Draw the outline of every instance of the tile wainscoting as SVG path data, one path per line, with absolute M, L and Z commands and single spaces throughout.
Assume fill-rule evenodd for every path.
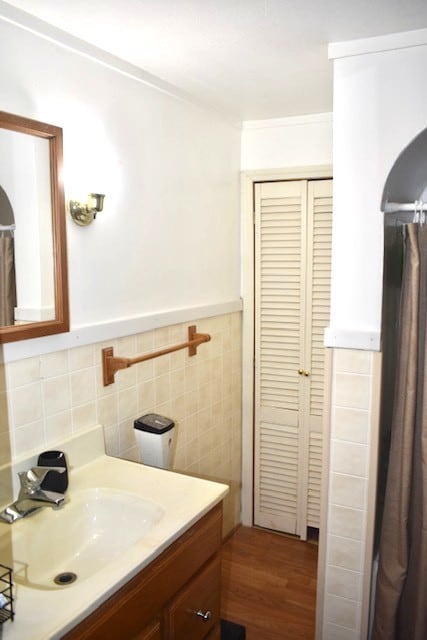
M 379 404 L 381 369 L 381 353 L 348 349 L 335 349 L 332 354 L 332 372 L 329 469 L 329 478 L 326 533 L 321 551 L 323 563 L 319 567 L 319 576 L 323 574 L 323 622 L 318 636 L 324 640 L 366 640 L 369 610 L 369 596 L 375 504 L 379 418 Z
M 241 312 L 196 320 L 197 331 L 211 334 L 211 342 L 201 345 L 195 357 L 189 357 L 187 350 L 178 351 L 134 366 L 117 374 L 115 383 L 105 388 L 102 383 L 101 348 L 108 346 L 114 347 L 114 355 L 131 357 L 187 341 L 188 322 L 117 339 L 28 358 L 0 366 L 0 464 L 51 447 L 56 441 L 81 429 L 99 423 L 103 425 L 107 454 L 139 462 L 139 452 L 136 446 L 133 425 L 134 419 L 146 413 L 155 412 L 172 418 L 176 422 L 177 434 L 172 470 L 229 483 L 230 493 L 225 500 L 224 519 L 224 532 L 228 533 L 240 520 L 241 458 Z

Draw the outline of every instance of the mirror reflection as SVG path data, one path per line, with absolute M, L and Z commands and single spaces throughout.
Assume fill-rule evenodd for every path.
M 15 308 L 17 303 L 16 294 L 15 260 L 13 232 L 15 228 L 13 210 L 7 195 L 0 185 L 0 276 L 2 285 L 0 289 L 0 326 L 4 326 L 14 324 L 15 320 Z
M 0 304 L 0 322 L 1 326 L 55 319 L 53 258 L 52 245 L 52 215 L 50 198 L 49 145 L 47 140 L 8 130 L 0 130 L 0 186 L 1 190 L 0 209 L 0 227 L 1 231 L 0 252 L 0 266 L 2 273 L 3 293 Z
M 0 111 L 0 342 L 36 337 L 68 330 L 68 306 L 65 235 L 65 210 L 62 184 L 59 179 L 62 162 L 62 129 Z

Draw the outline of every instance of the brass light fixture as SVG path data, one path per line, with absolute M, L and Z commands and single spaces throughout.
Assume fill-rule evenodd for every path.
M 96 216 L 96 214 L 103 210 L 103 204 L 105 196 L 104 194 L 93 193 L 89 194 L 87 204 L 83 204 L 72 199 L 69 204 L 70 212 L 71 216 L 75 223 L 81 226 L 86 226 L 92 223 Z

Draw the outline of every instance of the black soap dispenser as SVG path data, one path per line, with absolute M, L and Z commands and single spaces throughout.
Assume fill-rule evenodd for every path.
M 64 452 L 51 450 L 53 451 L 46 451 L 41 453 L 38 458 L 38 466 L 47 467 L 57 467 L 65 469 L 65 471 L 61 473 L 57 473 L 53 471 L 48 472 L 41 485 L 41 489 L 48 491 L 53 491 L 59 493 L 65 493 L 68 486 L 68 470 L 66 458 Z

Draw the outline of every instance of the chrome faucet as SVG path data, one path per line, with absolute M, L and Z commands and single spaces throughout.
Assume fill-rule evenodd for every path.
M 41 489 L 41 485 L 47 474 L 51 471 L 57 473 L 64 473 L 66 468 L 58 467 L 32 467 L 31 469 L 18 473 L 20 484 L 20 489 L 18 497 L 16 501 L 4 509 L 0 514 L 0 521 L 11 524 L 17 520 L 31 515 L 43 507 L 49 507 L 57 509 L 63 505 L 65 498 L 63 494 Z

